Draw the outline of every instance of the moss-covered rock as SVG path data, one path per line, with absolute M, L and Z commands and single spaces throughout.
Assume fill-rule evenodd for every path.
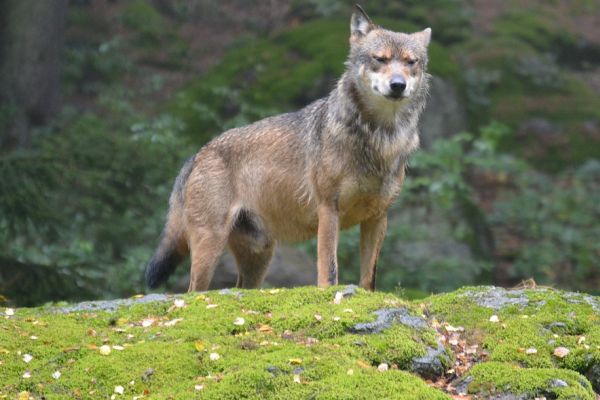
M 506 393 L 525 398 L 544 395 L 556 399 L 594 399 L 591 380 L 600 361 L 600 323 L 598 313 L 600 302 L 596 297 L 547 289 L 510 291 L 485 287 L 470 288 L 411 302 L 386 293 L 340 288 L 321 289 L 309 287 L 293 289 L 252 290 L 227 290 L 179 296 L 154 295 L 119 301 L 25 309 L 0 309 L 0 397 L 13 398 L 21 393 L 36 398 L 107 398 L 122 391 L 127 397 L 236 399 L 243 398 L 330 399 L 359 398 L 447 399 L 455 386 L 479 398 Z M 457 373 L 462 358 L 448 332 L 480 347 L 482 363 Z M 441 371 L 431 377 L 419 367 L 428 361 Z M 557 346 L 569 349 L 568 355 L 555 356 Z M 438 383 L 430 386 L 417 373 Z

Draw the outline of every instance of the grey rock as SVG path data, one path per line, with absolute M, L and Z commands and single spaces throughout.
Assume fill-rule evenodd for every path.
M 529 304 L 529 300 L 524 291 L 525 290 L 508 290 L 503 288 L 491 286 L 493 287 L 483 287 L 479 290 L 466 292 L 461 296 L 470 298 L 473 301 L 480 306 L 497 310 L 499 310 L 508 306 L 516 305 L 522 308 Z
M 473 376 L 468 376 L 464 378 L 460 378 L 452 382 L 452 384 L 455 388 L 458 394 L 464 395 L 468 393 L 468 389 L 469 385 L 473 382 L 474 378 Z
M 89 301 L 76 304 L 71 306 L 58 308 L 55 311 L 59 313 L 66 313 L 86 311 L 88 312 L 101 311 L 113 312 L 122 307 L 129 307 L 135 304 L 142 304 L 154 302 L 168 301 L 176 297 L 163 294 L 149 294 L 139 298 L 123 299 L 99 301 Z
M 358 286 L 351 284 L 352 285 L 348 285 L 341 291 L 342 295 L 344 298 L 353 296 L 354 295 L 355 295 L 358 288 Z
M 586 303 L 592 307 L 595 312 L 600 313 L 600 305 L 597 300 L 593 297 L 589 295 L 580 293 L 572 292 L 568 292 L 563 295 L 565 299 L 571 303 L 575 304 L 579 304 Z
M 272 365 L 267 367 L 266 366 L 266 371 L 271 373 L 274 376 L 280 375 L 281 374 L 281 370 L 277 367 Z
M 600 362 L 597 361 L 591 365 L 586 372 L 585 375 L 592 385 L 593 389 L 597 392 L 600 392 Z
M 232 290 L 228 288 L 220 289 L 218 293 L 221 295 L 230 295 L 236 297 L 241 297 L 242 295 L 242 293 L 241 292 Z
M 378 333 L 390 327 L 395 323 L 399 323 L 410 327 L 414 329 L 423 329 L 428 326 L 426 321 L 424 318 L 416 316 L 411 316 L 406 308 L 392 308 L 388 309 L 380 309 L 372 313 L 378 316 L 374 322 L 360 323 L 351 328 L 350 331 L 354 333 L 369 334 Z
M 148 368 L 141 377 L 142 381 L 146 382 L 149 381 L 150 377 L 154 374 L 154 369 L 152 368 Z
M 552 388 L 557 388 L 568 387 L 568 384 L 564 381 L 560 379 L 552 379 L 549 383 L 549 387 Z
M 419 121 L 419 129 L 421 142 L 424 148 L 429 148 L 434 141 L 440 138 L 446 138 L 463 131 L 467 130 L 467 117 L 466 113 L 465 102 L 461 99 L 457 90 L 453 83 L 438 77 L 433 77 L 430 86 L 430 95 L 428 99 L 427 104 L 422 116 Z
M 553 322 L 549 324 L 544 327 L 549 330 L 553 333 L 560 334 L 564 334 L 568 332 L 568 327 L 566 323 L 562 322 Z
M 444 375 L 446 368 L 446 366 L 450 364 L 450 359 L 443 345 L 439 344 L 437 350 L 428 346 L 426 355 L 421 357 L 417 357 L 412 360 L 411 370 L 415 373 L 426 379 L 436 379 Z

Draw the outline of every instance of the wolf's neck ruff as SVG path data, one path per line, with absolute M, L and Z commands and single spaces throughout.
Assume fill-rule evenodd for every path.
M 356 150 L 363 162 L 362 166 L 368 169 L 373 173 L 381 174 L 395 170 L 398 163 L 403 163 L 419 146 L 419 139 L 417 126 L 419 117 L 425 106 L 429 83 L 429 74 L 424 74 L 416 92 L 408 98 L 400 100 L 390 100 L 380 96 L 376 98 L 368 95 L 368 90 L 361 88 L 360 82 L 352 77 L 353 70 L 349 69 L 341 78 L 337 85 L 326 100 L 328 103 L 338 105 L 328 107 L 326 112 L 330 115 L 325 120 L 336 121 L 336 126 L 329 132 L 341 140 L 351 141 L 355 144 Z

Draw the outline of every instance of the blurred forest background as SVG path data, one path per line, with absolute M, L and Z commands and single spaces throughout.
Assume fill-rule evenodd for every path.
M 145 291 L 141 274 L 159 238 L 173 181 L 184 160 L 221 131 L 273 114 L 297 109 L 328 93 L 343 70 L 347 50 L 352 0 L 275 0 L 255 2 L 240 0 L 7 0 L 0 2 L 0 287 L 1 301 L 19 305 L 39 304 L 50 300 L 122 297 Z M 364 0 L 360 3 L 377 23 L 394 30 L 413 31 L 432 26 L 434 39 L 430 49 L 430 71 L 434 78 L 429 104 L 422 122 L 423 149 L 412 159 L 405 188 L 390 213 L 389 229 L 379 263 L 377 288 L 410 296 L 481 283 L 511 286 L 531 276 L 540 284 L 600 293 L 600 3 L 596 0 L 547 1 L 543 0 L 406 0 L 385 2 Z M 314 284 L 315 241 L 293 246 L 282 246 L 267 284 Z M 358 229 L 343 232 L 339 250 L 341 282 L 358 281 Z M 228 285 L 234 279 L 230 260 L 225 259 L 215 285 Z M 188 266 L 181 267 L 167 290 L 185 289 Z

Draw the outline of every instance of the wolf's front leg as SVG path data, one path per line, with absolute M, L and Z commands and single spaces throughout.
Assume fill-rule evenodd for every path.
M 339 229 L 339 218 L 336 204 L 321 204 L 318 209 L 318 236 L 317 251 L 318 287 L 326 287 L 330 285 L 336 285 L 338 281 L 337 252 Z
M 385 212 L 383 215 L 371 218 L 361 223 L 360 232 L 360 287 L 371 291 L 375 291 L 375 284 L 376 266 L 377 260 L 387 228 L 387 215 Z

